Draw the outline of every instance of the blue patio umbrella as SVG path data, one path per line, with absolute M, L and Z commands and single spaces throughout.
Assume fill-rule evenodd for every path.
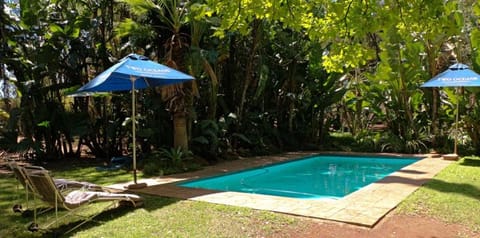
M 480 87 L 480 75 L 474 71 L 470 69 L 466 64 L 457 63 L 452 65 L 445 71 L 435 76 L 431 79 L 422 85 L 420 87 Z M 457 103 L 456 116 L 456 120 L 455 127 L 456 125 L 455 134 L 454 154 L 457 155 L 458 123 L 458 100 Z
M 468 65 L 457 63 L 452 65 L 445 71 L 437 75 L 422 85 L 421 87 L 480 87 L 480 75 L 473 71 L 469 69 Z
M 106 70 L 77 90 L 76 94 L 82 94 L 94 92 L 130 91 L 132 96 L 132 130 L 133 160 L 134 184 L 137 184 L 136 163 L 136 130 L 135 126 L 136 122 L 135 117 L 135 110 L 136 106 L 135 97 L 135 90 L 140 89 L 144 89 L 150 87 L 162 86 L 182 83 L 194 79 L 194 77 L 150 60 L 147 57 L 135 54 L 130 54 L 122 59 L 116 64 Z

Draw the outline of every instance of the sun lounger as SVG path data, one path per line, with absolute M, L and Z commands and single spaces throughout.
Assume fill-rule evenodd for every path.
M 23 213 L 28 210 L 29 202 L 29 195 L 35 193 L 31 185 L 29 185 L 25 170 L 42 170 L 47 171 L 43 167 L 37 166 L 22 166 L 15 162 L 11 161 L 6 163 L 13 173 L 18 182 L 21 184 L 25 191 L 25 198 L 27 207 L 23 210 L 22 205 L 16 203 L 12 208 L 14 212 L 18 212 Z M 61 191 L 67 191 L 73 189 L 81 189 L 79 188 L 95 191 L 109 191 L 108 189 L 98 185 L 92 183 L 75 181 L 74 180 L 60 179 L 53 179 L 54 183 L 57 188 Z M 17 189 L 18 192 L 18 186 Z
M 60 220 L 70 215 L 78 215 L 77 212 L 90 204 L 98 202 L 104 202 L 108 204 L 102 211 L 102 212 L 111 208 L 120 205 L 129 205 L 133 207 L 137 207 L 143 205 L 143 198 L 135 194 L 111 193 L 107 192 L 91 191 L 81 189 L 72 191 L 65 195 L 59 190 L 50 174 L 45 170 L 26 170 L 28 181 L 36 192 L 34 198 L 38 198 L 55 208 L 55 220 L 41 228 L 45 229 L 56 223 Z M 77 228 L 83 224 L 93 219 L 93 218 L 102 213 L 100 212 L 88 217 L 84 217 L 84 221 L 74 227 L 65 233 L 67 233 Z M 37 223 L 35 214 L 34 218 L 34 222 L 29 226 L 29 230 L 34 231 L 40 229 Z M 65 215 L 60 218 L 58 216 L 58 208 L 64 209 L 68 211 Z

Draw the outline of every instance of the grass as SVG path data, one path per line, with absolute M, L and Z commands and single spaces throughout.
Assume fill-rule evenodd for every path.
M 401 203 L 397 209 L 397 212 L 406 214 L 417 215 L 424 215 L 437 218 L 449 223 L 463 224 L 475 231 L 480 231 L 480 201 L 480 158 L 476 157 L 466 157 L 461 160 L 447 167 L 426 184 L 411 195 Z
M 228 237 L 280 237 L 288 231 L 304 230 L 308 225 L 303 218 L 270 212 L 202 202 L 143 195 L 146 204 L 140 208 L 115 208 L 102 213 L 95 219 L 101 223 L 89 222 L 76 230 L 69 236 L 80 237 Z M 480 158 L 468 157 L 449 166 L 399 205 L 397 212 L 413 215 L 424 215 L 436 218 L 449 222 L 467 225 L 474 231 L 480 231 L 480 202 Z M 53 233 L 60 234 L 81 220 L 77 218 L 70 219 L 47 232 L 30 233 L 26 228 L 32 218 L 22 216 L 11 211 L 13 204 L 23 202 L 23 191 L 19 190 L 21 197 L 15 188 L 17 183 L 11 175 L 0 175 L 0 210 L 3 214 L 0 218 L 0 237 L 51 237 Z M 67 169 L 53 168 L 54 176 L 92 182 L 105 185 L 130 181 L 132 176 L 124 171 L 97 171 L 92 167 L 85 167 L 73 165 Z M 97 207 L 85 209 L 85 213 L 95 214 Z M 41 217 L 53 216 L 53 212 Z
M 301 229 L 303 226 L 299 218 L 282 214 L 223 205 L 217 205 L 208 203 L 152 196 L 142 195 L 145 200 L 144 206 L 136 209 L 123 207 L 111 209 L 102 213 L 92 222 L 87 223 L 68 235 L 76 237 L 127 237 L 131 238 L 138 237 L 249 237 L 276 236 L 286 229 Z M 30 232 L 26 229 L 33 217 L 25 217 L 12 211 L 13 204 L 24 204 L 24 194 L 22 189 L 16 191 L 16 182 L 12 175 L 0 175 L 0 212 L 6 215 L 0 216 L 0 237 L 52 237 L 63 233 L 77 224 L 81 219 L 73 217 L 55 226 L 49 231 Z M 93 182 L 104 185 L 131 181 L 131 175 L 123 171 L 97 171 L 92 167 L 88 168 L 76 166 L 63 170 L 54 170 L 53 175 L 57 177 Z M 46 217 L 52 219 L 55 215 L 53 211 L 39 217 L 39 225 L 46 224 Z M 96 206 L 87 208 L 82 212 L 86 214 L 94 214 L 102 207 Z

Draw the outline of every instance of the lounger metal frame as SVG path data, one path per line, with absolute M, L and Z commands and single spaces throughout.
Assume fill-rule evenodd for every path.
M 10 160 L 7 164 L 10 169 L 13 173 L 17 181 L 21 184 L 24 189 L 26 204 L 26 206 L 24 210 L 20 204 L 15 204 L 13 208 L 15 212 L 22 212 L 28 211 L 30 204 L 30 194 L 34 195 L 37 192 L 33 189 L 35 189 L 29 182 L 26 174 L 25 173 L 25 169 L 36 170 L 44 170 L 44 168 L 43 167 L 35 166 L 22 166 L 15 162 L 11 161 Z M 19 188 L 18 183 L 16 186 L 16 194 L 18 195 L 20 189 Z M 47 208 L 43 210 L 42 209 L 41 213 L 45 212 L 51 209 L 52 208 Z
M 24 210 L 20 204 L 15 204 L 13 208 L 14 212 L 22 212 L 28 211 L 30 194 L 39 193 L 33 189 L 35 189 L 29 182 L 26 174 L 26 170 L 30 170 L 34 171 L 39 170 L 47 171 L 49 174 L 49 171 L 44 168 L 40 166 L 36 166 L 28 165 L 23 166 L 14 161 L 9 161 L 7 164 L 10 169 L 13 173 L 18 182 L 23 186 L 25 194 L 26 206 Z M 63 193 L 65 194 L 69 191 L 71 191 L 74 189 L 85 189 L 93 191 L 102 191 L 113 192 L 113 190 L 108 188 L 103 187 L 98 185 L 86 182 L 82 182 L 65 179 L 53 179 L 56 187 Z M 17 183 L 16 190 L 17 196 L 19 192 L 19 187 Z M 41 211 L 41 213 L 46 212 L 52 208 L 46 208 L 45 210 Z
M 119 194 L 104 192 L 87 191 L 82 189 L 73 191 L 65 196 L 55 185 L 53 178 L 50 175 L 47 170 L 31 170 L 25 169 L 28 181 L 36 192 L 34 194 L 34 199 L 40 199 L 55 208 L 55 220 L 42 227 L 42 229 L 47 229 L 51 226 L 58 223 L 58 221 L 67 217 L 67 216 L 74 215 L 81 217 L 83 221 L 66 232 L 65 234 L 71 232 L 87 222 L 91 221 L 97 216 L 103 212 L 117 206 L 121 202 L 128 202 L 131 206 L 136 207 L 142 204 L 143 199 L 137 195 L 131 194 Z M 90 216 L 83 216 L 77 213 L 79 210 L 85 206 L 97 202 L 108 202 L 107 206 L 105 207 L 99 212 Z M 82 200 L 78 203 L 71 203 L 66 197 L 77 194 L 83 196 L 92 196 L 88 199 Z M 39 229 L 35 214 L 34 220 L 31 226 L 34 229 Z M 58 211 L 60 207 L 68 212 L 59 217 Z

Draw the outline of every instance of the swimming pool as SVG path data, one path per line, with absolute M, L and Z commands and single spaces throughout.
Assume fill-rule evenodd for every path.
M 223 191 L 230 191 L 279 196 L 303 199 L 312 199 L 329 198 L 338 199 L 358 190 L 367 185 L 377 181 L 398 170 L 417 161 L 419 158 L 409 157 L 382 157 L 372 156 L 368 157 L 336 155 L 317 155 L 296 160 L 237 172 L 218 176 L 180 183 L 179 186 L 191 188 L 198 188 Z

